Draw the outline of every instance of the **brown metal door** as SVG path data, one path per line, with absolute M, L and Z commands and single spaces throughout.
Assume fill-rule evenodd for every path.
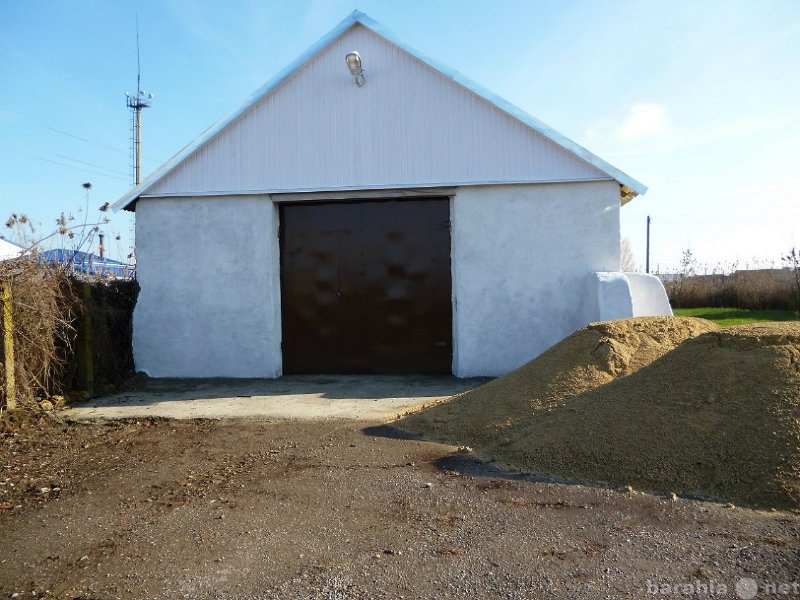
M 283 340 L 283 369 L 286 373 L 450 373 L 452 360 L 452 329 L 449 206 L 447 198 L 281 205 L 281 285 Z

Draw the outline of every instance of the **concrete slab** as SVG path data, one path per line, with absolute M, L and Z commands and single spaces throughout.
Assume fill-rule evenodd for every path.
M 273 379 L 144 379 L 122 392 L 77 403 L 61 411 L 61 416 L 73 420 L 84 420 L 159 417 L 186 419 L 203 418 L 299 419 L 338 419 L 376 421 L 384 422 L 393 420 L 404 414 L 441 401 L 449 397 L 480 386 L 491 379 L 487 378 L 459 379 L 451 376 L 329 375 L 287 376 Z

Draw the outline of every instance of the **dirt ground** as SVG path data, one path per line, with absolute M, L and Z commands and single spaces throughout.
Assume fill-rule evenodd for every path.
M 518 479 L 480 462 L 455 447 L 400 437 L 396 430 L 374 421 L 320 420 L 293 421 L 133 419 L 103 423 L 68 423 L 56 415 L 8 423 L 0 447 L 0 597 L 115 598 L 608 598 L 688 597 L 745 598 L 800 595 L 800 515 L 784 512 L 763 512 L 691 500 L 642 494 L 622 490 Z

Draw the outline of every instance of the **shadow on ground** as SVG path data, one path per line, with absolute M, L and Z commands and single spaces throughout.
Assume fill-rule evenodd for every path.
M 601 483 L 567 478 L 540 475 L 533 473 L 524 473 L 512 470 L 492 460 L 482 459 L 468 451 L 457 450 L 432 462 L 432 464 L 441 471 L 449 471 L 470 477 L 499 479 L 511 481 L 521 481 L 564 484 L 603 488 L 610 487 Z M 391 424 L 383 424 L 366 427 L 361 430 L 365 435 L 369 436 L 403 440 L 428 441 L 437 444 L 436 440 L 429 440 L 418 434 L 397 427 Z
M 480 459 L 469 452 L 456 451 L 433 462 L 434 466 L 443 471 L 453 471 L 467 476 L 499 478 L 513 480 L 539 480 L 535 477 L 512 472 L 492 462 Z M 362 428 L 362 432 L 369 436 L 393 439 L 427 441 L 421 435 L 410 432 L 389 424 L 384 424 Z

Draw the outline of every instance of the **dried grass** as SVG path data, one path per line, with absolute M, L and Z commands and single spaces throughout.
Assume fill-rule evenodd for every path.
M 716 307 L 737 308 L 755 310 L 775 309 L 780 310 L 798 310 L 799 283 L 798 272 L 788 269 L 773 270 L 764 268 L 763 270 L 738 271 L 728 274 L 680 276 L 675 280 L 664 283 L 671 305 L 677 308 L 695 308 Z
M 0 263 L 0 282 L 12 287 L 12 313 L 17 401 L 21 407 L 32 405 L 37 396 L 49 397 L 61 393 L 62 373 L 71 357 L 74 315 L 76 299 L 68 278 L 62 269 L 55 265 L 38 261 L 33 255 Z M 0 406 L 4 406 L 7 400 L 4 384 L 0 390 Z M 5 382 L 4 359 L 0 363 L 0 382 Z M 0 357 L 4 358 L 4 351 L 0 343 Z

